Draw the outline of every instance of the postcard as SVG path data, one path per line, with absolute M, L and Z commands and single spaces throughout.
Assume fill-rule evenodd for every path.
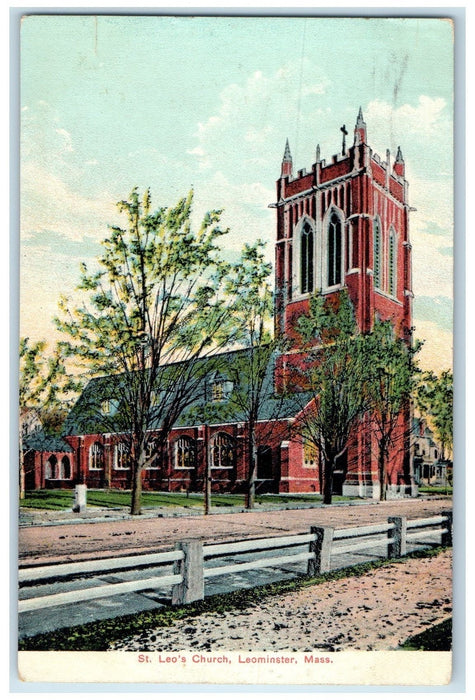
M 227 687 L 446 686 L 452 677 L 454 471 L 464 466 L 453 461 L 454 20 L 445 16 L 276 16 L 83 13 L 24 14 L 21 21 L 20 290 L 18 677 L 26 691 L 35 684 L 211 684 Z

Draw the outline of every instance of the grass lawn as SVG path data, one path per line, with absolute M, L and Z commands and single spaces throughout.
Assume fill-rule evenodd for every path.
M 71 510 L 74 500 L 74 490 L 41 490 L 27 492 L 25 498 L 20 500 L 20 507 L 42 510 Z M 203 508 L 203 496 L 199 494 L 192 494 L 148 492 L 143 492 L 142 497 L 143 507 L 174 507 Z M 87 491 L 87 505 L 96 507 L 107 508 L 128 507 L 130 503 L 130 491 L 102 490 L 91 490 Z M 321 503 L 322 497 L 318 494 L 284 495 L 271 494 L 256 497 L 256 504 L 280 504 L 284 506 L 302 504 Z M 211 500 L 212 507 L 244 507 L 244 496 L 240 494 L 213 494 Z M 334 502 L 354 500 L 349 498 L 334 495 Z
M 423 651 L 450 651 L 452 647 L 452 619 L 450 618 L 443 622 L 427 629 L 421 633 L 408 638 L 400 648 L 406 651 L 412 650 Z
M 445 486 L 441 486 L 419 485 L 419 493 L 424 494 L 432 494 L 453 495 L 453 487 L 450 485 Z

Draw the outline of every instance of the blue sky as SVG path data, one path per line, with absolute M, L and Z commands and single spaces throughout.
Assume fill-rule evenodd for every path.
M 100 251 L 100 240 L 107 235 L 107 225 L 120 221 L 114 203 L 127 196 L 134 186 L 151 188 L 155 206 L 170 205 L 194 186 L 196 219 L 210 208 L 224 208 L 223 223 L 231 228 L 225 244 L 229 256 L 235 256 L 244 242 L 260 237 L 268 241 L 268 257 L 272 260 L 276 213 L 267 207 L 273 200 L 286 138 L 290 143 L 295 169 L 312 166 L 317 143 L 327 160 L 341 148 L 340 126 L 345 123 L 351 134 L 361 104 L 371 147 L 384 158 L 387 147 L 394 156 L 399 145 L 405 157 L 411 205 L 416 208 L 411 220 L 416 335 L 426 340 L 422 356 L 424 364 L 439 369 L 451 366 L 452 333 L 453 143 L 453 95 L 452 24 L 441 19 L 122 17 L 92 16 L 31 16 L 23 19 L 21 35 L 21 334 L 54 340 L 52 321 L 60 294 L 75 295 L 80 260 L 91 262 Z

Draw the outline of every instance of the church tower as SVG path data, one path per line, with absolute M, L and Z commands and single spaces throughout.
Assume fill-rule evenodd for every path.
M 314 292 L 319 291 L 326 295 L 334 295 L 346 287 L 353 303 L 360 331 L 370 331 L 375 318 L 392 320 L 398 335 L 409 340 L 412 326 L 411 251 L 409 240 L 409 223 L 408 184 L 405 178 L 405 164 L 400 147 L 392 166 L 390 152 L 386 150 L 386 159 L 382 160 L 367 144 L 366 125 L 360 108 L 354 131 L 353 143 L 348 149 L 345 142 L 346 128 L 342 126 L 343 138 L 342 149 L 327 162 L 320 159 L 320 147 L 316 152 L 316 160 L 309 172 L 303 169 L 293 176 L 291 151 L 287 140 L 277 187 L 277 200 L 272 206 L 277 209 L 277 234 L 275 258 L 275 318 L 276 332 L 292 338 L 296 319 L 308 309 L 308 298 Z
M 285 383 L 299 354 L 299 337 L 296 331 L 297 318 L 308 311 L 310 296 L 316 291 L 336 302 L 341 290 L 346 289 L 352 302 L 358 327 L 363 333 L 371 330 L 375 320 L 390 320 L 398 336 L 411 341 L 412 321 L 411 246 L 409 240 L 409 221 L 408 184 L 405 178 L 405 165 L 401 149 L 397 151 L 393 165 L 388 149 L 384 161 L 368 144 L 366 124 L 360 107 L 356 121 L 352 144 L 347 148 L 346 138 L 349 133 L 344 125 L 340 130 L 342 135 L 341 150 L 327 162 L 320 157 L 320 146 L 316 150 L 316 158 L 309 172 L 303 168 L 293 175 L 291 151 L 287 140 L 277 187 L 276 207 L 277 217 L 277 236 L 275 250 L 275 334 L 290 340 L 290 350 L 281 357 L 276 375 Z M 360 472 L 372 471 L 372 466 L 362 463 L 360 454 L 358 468 Z M 361 444 L 360 452 L 369 452 Z M 366 438 L 359 434 L 360 442 Z

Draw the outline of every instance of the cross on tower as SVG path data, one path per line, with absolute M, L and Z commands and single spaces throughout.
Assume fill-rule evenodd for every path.
M 345 125 L 339 128 L 343 135 L 342 144 L 342 155 L 345 155 L 346 151 L 346 143 L 345 138 L 347 134 L 348 136 L 348 132 Z

